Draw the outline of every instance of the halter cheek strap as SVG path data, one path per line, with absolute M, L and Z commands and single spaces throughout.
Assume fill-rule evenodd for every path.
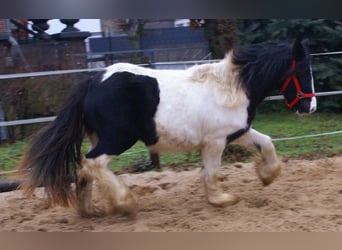
M 282 93 L 283 91 L 284 93 L 288 86 L 291 81 L 292 80 L 295 86 L 297 94 L 295 99 L 288 103 L 288 101 L 285 97 L 285 102 L 286 104 L 290 109 L 294 107 L 301 99 L 306 98 L 310 98 L 315 96 L 315 94 L 313 93 L 303 93 L 300 87 L 298 79 L 296 75 L 290 75 L 285 81 L 281 89 Z M 295 68 L 296 62 L 294 58 L 291 65 L 291 70 L 294 70 Z

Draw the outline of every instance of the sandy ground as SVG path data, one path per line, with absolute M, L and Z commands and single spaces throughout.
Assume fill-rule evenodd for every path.
M 311 161 L 307 160 L 292 160 L 284 163 L 284 168 L 279 178 L 271 185 L 264 188 L 256 176 L 252 163 L 227 165 L 222 168 L 222 185 L 224 189 L 240 197 L 240 202 L 235 205 L 223 208 L 213 207 L 206 202 L 204 188 L 200 179 L 199 169 L 175 172 L 168 170 L 138 174 L 121 174 L 122 179 L 129 185 L 138 203 L 137 217 L 133 219 L 117 215 L 94 218 L 82 218 L 71 208 L 53 207 L 47 208 L 42 189 L 36 191 L 36 195 L 28 200 L 22 197 L 21 191 L 17 191 L 0 194 L 0 231 L 112 231 L 174 231 L 238 232 L 277 231 L 342 232 L 342 156 Z

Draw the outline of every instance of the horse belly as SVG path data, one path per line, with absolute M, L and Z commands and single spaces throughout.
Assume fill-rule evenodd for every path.
M 201 130 L 200 111 L 200 103 L 202 103 L 202 90 L 199 88 L 195 88 L 188 83 L 182 83 L 180 84 L 176 82 L 164 84 L 160 81 L 160 100 L 155 117 L 157 132 L 159 138 L 157 143 L 149 148 L 153 151 L 191 151 L 199 149 L 202 144 L 203 135 Z
M 202 144 L 201 136 L 192 130 L 183 129 L 171 132 L 171 130 L 157 124 L 158 141 L 156 144 L 149 146 L 149 149 L 154 152 L 184 152 L 184 151 L 188 152 L 200 149 Z
M 175 117 L 170 117 L 169 122 L 158 122 L 158 115 L 156 118 L 157 133 L 159 138 L 157 143 L 149 148 L 150 150 L 156 152 L 163 152 L 192 151 L 199 150 L 206 144 L 213 141 L 225 141 L 227 136 L 246 126 L 247 116 L 247 112 L 245 108 L 233 110 L 218 110 L 220 109 L 210 111 L 203 110 L 200 113 Z
M 201 149 L 207 142 L 215 140 L 225 140 L 228 135 L 246 126 L 247 116 L 247 103 L 239 107 L 229 108 L 218 105 L 210 88 L 196 84 L 179 85 L 174 83 L 166 86 L 160 85 L 160 103 L 156 112 L 155 121 L 157 129 L 158 138 L 158 143 L 149 148 L 153 151 L 192 151 Z M 171 89 L 173 85 L 175 88 Z

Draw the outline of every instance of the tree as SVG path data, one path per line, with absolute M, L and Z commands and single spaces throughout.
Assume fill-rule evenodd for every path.
M 144 29 L 144 26 L 146 22 L 146 19 L 127 19 L 125 23 L 126 24 L 121 25 L 122 30 L 126 33 L 129 38 L 133 43 L 136 49 L 140 49 L 139 43 L 140 37 Z
M 148 63 L 150 62 L 150 58 L 145 56 L 143 52 L 137 50 L 141 50 L 140 43 L 141 36 L 144 30 L 144 27 L 147 21 L 147 19 L 126 19 L 126 20 L 125 24 L 121 25 L 122 30 L 126 33 L 128 37 L 132 42 L 134 47 L 137 51 L 133 55 L 131 59 L 131 62 L 137 64 Z
M 209 49 L 212 54 L 212 58 L 217 59 L 222 59 L 225 55 L 233 46 L 239 42 L 237 34 L 237 29 L 236 20 L 230 19 L 191 19 L 191 23 L 190 28 L 204 27 L 205 35 L 208 41 L 209 45 Z

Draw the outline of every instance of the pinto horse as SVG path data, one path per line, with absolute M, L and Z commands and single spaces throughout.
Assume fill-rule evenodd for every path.
M 24 155 L 20 168 L 24 178 L 23 189 L 26 194 L 32 194 L 36 186 L 43 186 L 51 203 L 67 206 L 71 204 L 76 205 L 79 213 L 84 216 L 94 215 L 98 212 L 92 201 L 92 190 L 95 180 L 104 197 L 111 203 L 111 209 L 101 212 L 110 213 L 114 211 L 134 213 L 135 201 L 128 187 L 108 169 L 109 162 L 140 140 L 153 152 L 200 150 L 203 167 L 201 171 L 208 202 L 214 205 L 223 206 L 236 203 L 239 199 L 235 195 L 223 192 L 219 184 L 218 177 L 223 150 L 228 143 L 236 143 L 244 146 L 256 148 L 262 157 L 256 163 L 256 173 L 264 185 L 270 184 L 280 174 L 281 164 L 277 157 L 271 138 L 252 129 L 252 122 L 255 117 L 257 107 L 272 90 L 278 89 L 283 92 L 288 107 L 294 109 L 299 113 L 313 113 L 316 109 L 316 101 L 307 42 L 296 40 L 292 42 L 269 42 L 234 47 L 221 62 L 193 66 L 185 70 L 159 70 L 146 68 L 126 63 L 116 63 L 76 86 L 67 99 L 56 119 L 38 133 L 33 139 Z M 90 138 L 91 148 L 84 158 L 81 155 L 81 143 L 85 134 Z

